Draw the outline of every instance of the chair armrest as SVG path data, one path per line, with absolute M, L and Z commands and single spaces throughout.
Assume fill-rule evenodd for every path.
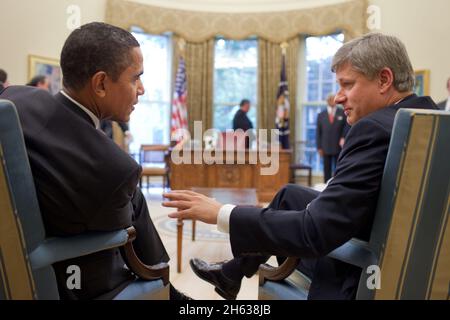
M 29 254 L 29 257 L 32 269 L 37 269 L 54 264 L 54 263 L 77 257 L 88 255 L 97 252 L 125 245 L 129 239 L 129 235 L 127 230 L 118 230 L 120 231 L 106 232 L 94 232 L 68 237 L 55 237 L 46 239 L 45 241 Z
M 327 255 L 327 256 L 349 264 L 364 268 L 370 265 L 374 265 L 378 264 L 378 260 L 373 250 L 367 242 L 356 239 L 352 239 L 347 242 Z M 265 264 L 260 265 L 259 270 L 259 284 L 263 285 L 266 280 L 274 281 L 280 281 L 289 277 L 299 264 L 300 258 L 294 257 L 288 257 L 281 266 L 275 267 Z
M 145 280 L 154 280 L 162 278 L 164 285 L 169 284 L 169 266 L 166 262 L 153 266 L 146 265 L 139 259 L 135 253 L 132 243 L 136 237 L 136 231 L 134 227 L 127 228 L 129 229 L 110 232 L 92 232 L 70 237 L 56 237 L 47 239 L 39 246 L 29 254 L 29 258 L 31 266 L 34 270 L 62 261 L 91 254 L 97 252 L 118 247 L 121 247 L 122 255 L 127 265 L 133 273 Z
M 279 281 L 283 280 L 289 276 L 296 268 L 299 264 L 300 258 L 293 257 L 289 257 L 278 267 L 274 267 L 267 264 L 260 265 L 259 270 L 259 285 L 263 285 L 267 280 L 274 281 Z
M 131 243 L 136 237 L 136 232 L 134 228 L 130 228 L 127 230 L 129 239 L 128 241 L 121 249 L 122 256 L 130 270 L 134 273 L 140 278 L 146 280 L 151 280 L 162 279 L 164 286 L 166 286 L 169 282 L 170 269 L 168 263 L 161 263 L 157 265 L 151 266 L 144 264 L 137 256 Z
M 360 240 L 356 239 L 352 239 L 347 242 L 338 248 L 328 254 L 327 256 L 349 264 L 363 268 L 363 269 L 370 265 L 378 265 L 378 260 L 373 250 L 367 242 Z

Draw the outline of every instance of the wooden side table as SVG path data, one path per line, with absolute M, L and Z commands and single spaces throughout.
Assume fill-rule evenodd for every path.
M 211 198 L 214 198 L 218 201 L 223 204 L 231 204 L 245 206 L 258 206 L 258 200 L 257 193 L 256 189 L 252 189 L 248 188 L 247 189 L 227 188 L 191 188 L 192 191 L 199 193 Z M 182 265 L 182 251 L 183 229 L 184 224 L 182 219 L 178 219 L 177 224 L 177 272 L 180 273 Z M 195 241 L 196 223 L 195 219 L 192 222 L 192 241 Z

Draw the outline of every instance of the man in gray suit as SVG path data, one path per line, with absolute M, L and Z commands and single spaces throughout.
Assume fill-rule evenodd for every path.
M 324 182 L 326 183 L 332 176 L 340 153 L 344 142 L 344 138 L 348 130 L 347 128 L 346 117 L 343 110 L 337 106 L 334 100 L 335 96 L 330 94 L 327 99 L 328 106 L 327 109 L 322 112 L 318 115 L 317 123 L 316 138 L 317 149 L 319 153 L 323 158 L 324 164 Z
M 445 100 L 444 100 L 437 104 L 440 110 L 450 111 L 450 77 L 447 82 L 448 98 Z

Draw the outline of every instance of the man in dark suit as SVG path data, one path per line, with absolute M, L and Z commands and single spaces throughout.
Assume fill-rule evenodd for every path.
M 441 102 L 437 104 L 440 110 L 450 111 L 450 77 L 447 82 L 447 84 L 448 98 L 446 100 L 442 101 Z
M 50 82 L 48 77 L 44 75 L 38 75 L 34 77 L 25 85 L 36 87 L 45 90 L 50 91 Z
M 0 69 L 0 94 L 8 85 L 7 77 L 8 77 L 7 73 L 2 69 Z
M 336 73 L 340 88 L 335 99 L 336 103 L 343 105 L 348 123 L 352 126 L 346 138 L 346 142 L 339 157 L 335 175 L 321 194 L 310 189 L 294 185 L 285 186 L 275 197 L 268 208 L 240 207 L 221 204 L 212 199 L 190 192 L 179 191 L 163 195 L 170 199 L 164 206 L 178 208 L 170 217 L 194 219 L 213 224 L 217 223 L 219 230 L 230 233 L 230 241 L 234 258 L 226 263 L 209 264 L 199 259 L 191 259 L 191 267 L 199 277 L 215 286 L 217 292 L 227 299 L 234 299 L 239 291 L 242 278 L 254 275 L 258 268 L 271 255 L 282 257 L 293 256 L 301 258 L 300 270 L 312 279 L 308 299 L 354 299 L 362 270 L 348 264 L 326 257 L 327 254 L 354 237 L 367 240 L 370 235 L 395 115 L 400 108 L 419 108 L 438 109 L 430 97 L 418 97 L 412 93 L 414 82 L 414 72 L 404 45 L 397 38 L 375 33 L 352 40 L 339 49 L 333 60 L 333 69 Z
M 144 89 L 140 77 L 143 72 L 143 58 L 138 41 L 128 31 L 102 23 L 91 23 L 74 30 L 64 44 L 61 55 L 61 65 L 64 76 L 64 89 L 54 97 L 45 91 L 30 87 L 9 87 L 0 96 L 15 103 L 22 126 L 29 159 L 46 230 L 47 236 L 64 236 L 75 235 L 89 231 L 112 231 L 134 226 L 138 236 L 132 244 L 138 256 L 145 264 L 154 265 L 170 260 L 150 217 L 145 198 L 137 186 L 142 168 L 99 130 L 100 119 L 111 119 L 117 121 L 127 122 Z M 136 277 L 126 268 L 119 249 L 112 249 L 54 264 L 61 299 L 106 299 L 113 298 Z M 78 265 L 81 271 L 81 290 L 67 289 L 67 268 L 71 265 Z M 179 298 L 181 294 L 171 287 L 171 298 Z
M 346 117 L 343 110 L 337 106 L 334 100 L 336 96 L 330 95 L 327 99 L 328 109 L 319 114 L 317 120 L 316 139 L 317 149 L 319 153 L 323 158 L 324 174 L 324 182 L 326 183 L 332 176 L 334 172 L 339 154 L 344 143 L 344 139 L 347 132 L 347 126 Z
M 247 134 L 245 138 L 245 149 L 249 149 L 253 140 L 253 135 L 251 131 L 247 131 L 254 128 L 253 124 L 249 118 L 248 118 L 247 114 L 250 109 L 250 101 L 247 99 L 243 99 L 240 103 L 240 108 L 236 113 L 233 119 L 233 130 L 237 130 L 239 129 L 243 130 Z

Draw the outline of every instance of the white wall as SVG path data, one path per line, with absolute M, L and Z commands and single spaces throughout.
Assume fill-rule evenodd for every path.
M 67 28 L 67 20 L 69 16 L 66 12 L 69 5 L 78 5 L 81 10 L 81 24 L 93 21 L 104 21 L 106 0 L 0 0 L 0 67 L 8 72 L 8 79 L 13 84 L 25 84 L 28 79 L 28 54 L 58 59 L 65 40 L 71 31 Z
M 405 43 L 414 69 L 430 69 L 430 94 L 436 102 L 440 101 L 447 97 L 446 82 L 450 75 L 450 0 L 370 0 L 371 3 L 380 7 L 381 11 L 381 31 L 398 37 Z

